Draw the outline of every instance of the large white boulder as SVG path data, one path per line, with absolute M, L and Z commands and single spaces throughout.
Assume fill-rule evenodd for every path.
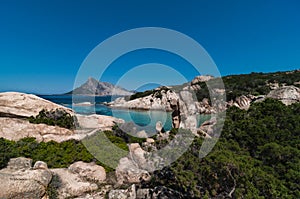
M 80 161 L 78 162 L 76 162 L 71 165 L 70 165 L 68 169 L 72 172 L 78 174 L 82 177 L 92 181 L 103 182 L 104 182 L 106 178 L 106 174 L 105 169 L 101 166 L 97 165 L 94 163 L 87 163 Z
M 293 86 L 284 86 L 271 91 L 267 96 L 269 98 L 277 99 L 281 101 L 286 105 L 289 105 L 293 103 L 300 102 L 300 88 Z
M 54 103 L 39 97 L 35 95 L 16 92 L 2 92 L 4 93 L 0 93 L 0 114 L 3 113 L 19 116 L 23 117 L 27 117 L 34 116 L 38 115 L 40 111 L 44 109 L 47 110 L 62 109 L 71 114 L 72 115 L 75 113 L 70 109 Z
M 7 168 L 0 170 L 0 185 L 1 183 L 0 192 L 0 198 L 15 199 L 22 199 L 41 198 L 45 197 L 47 188 L 52 178 L 52 173 L 46 168 L 39 168 L 37 167 L 33 169 L 31 166 L 32 160 L 27 158 L 21 158 L 17 158 L 11 159 L 9 163 Z

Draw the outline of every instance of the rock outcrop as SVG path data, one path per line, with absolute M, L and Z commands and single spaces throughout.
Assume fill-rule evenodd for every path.
M 50 110 L 61 109 L 72 115 L 75 113 L 72 110 L 62 106 L 46 100 L 34 95 L 30 94 L 21 93 L 15 92 L 2 92 L 4 93 L 0 93 L 0 117 L 2 113 L 3 114 L 7 116 L 12 115 L 12 116 L 25 117 L 35 116 L 39 114 L 40 111 L 44 109 L 46 110 Z
M 35 137 L 38 142 L 43 142 L 41 141 L 47 142 L 52 140 L 57 142 L 61 142 L 72 139 L 78 140 L 82 140 L 87 136 L 94 132 L 93 129 L 104 130 L 110 130 L 112 126 L 116 123 L 123 122 L 123 120 L 117 119 L 110 116 L 95 115 L 93 116 L 79 116 L 79 123 L 83 125 L 81 126 L 88 129 L 76 130 L 71 130 L 63 128 L 56 126 L 52 126 L 44 124 L 32 124 L 27 120 L 14 118 L 0 117 L 0 137 L 10 140 L 18 141 L 19 140 L 26 137 Z
M 100 183 L 104 182 L 106 179 L 106 174 L 105 169 L 101 166 L 97 165 L 94 163 L 87 163 L 80 161 L 78 162 L 76 162 L 69 166 L 69 170 L 74 173 L 79 174 L 80 177 L 87 179 L 91 181 L 96 181 Z
M 63 128 L 56 126 L 51 126 L 44 124 L 33 124 L 28 122 L 30 121 L 26 120 L 13 118 L 0 117 L 0 137 L 10 140 L 18 141 L 19 140 L 26 137 L 35 137 L 38 142 L 54 140 L 54 141 L 59 142 L 73 138 L 77 137 L 75 135 L 74 137 L 74 132 L 68 129 Z
M 58 194 L 58 198 L 64 199 L 65 198 L 79 196 L 87 192 L 91 192 L 96 190 L 98 189 L 98 185 L 94 183 L 84 180 L 79 174 L 75 173 L 74 173 L 68 169 L 64 168 L 59 168 L 55 169 L 51 169 L 51 171 L 54 175 L 58 176 L 60 182 L 59 185 L 58 189 L 56 190 Z
M 111 190 L 109 193 L 108 198 L 111 199 L 135 199 L 139 198 L 137 196 L 136 185 L 134 184 L 129 187 L 130 188 L 124 189 L 119 189 Z
M 104 130 L 110 130 L 115 123 L 122 123 L 125 121 L 110 116 L 98 115 L 92 115 L 88 116 L 76 114 L 70 109 L 64 107 L 38 97 L 34 95 L 14 92 L 8 92 L 4 93 L 0 93 L 0 137 L 16 141 L 26 137 L 35 137 L 38 142 L 47 142 L 52 140 L 57 142 L 61 142 L 72 139 L 81 140 L 91 133 L 93 129 Z M 38 115 L 41 110 L 45 110 L 49 111 L 58 109 L 62 110 L 67 113 L 68 113 L 77 118 L 80 130 L 72 130 L 56 126 L 52 126 L 44 124 L 38 124 L 30 123 L 27 117 Z
M 267 96 L 269 98 L 277 99 L 281 101 L 286 105 L 289 105 L 293 103 L 300 102 L 300 88 L 293 86 L 284 86 L 271 91 Z
M 174 91 L 170 90 L 159 90 L 156 92 L 160 92 L 159 95 L 153 94 L 149 95 L 145 97 L 135 99 L 128 101 L 126 101 L 124 97 L 118 98 L 114 101 L 108 103 L 108 106 L 115 108 L 137 109 L 142 110 L 157 110 L 172 111 L 173 109 L 171 108 L 170 101 L 174 99 L 178 99 L 178 97 Z
M 150 179 L 150 175 L 147 169 L 148 166 L 146 158 L 146 151 L 143 150 L 138 143 L 132 143 L 134 144 L 129 144 L 129 154 L 127 157 L 121 158 L 115 172 L 118 184 L 137 183 L 141 182 L 142 181 L 147 181 Z
M 245 109 L 245 110 L 249 109 L 251 103 L 253 98 L 248 97 L 244 95 L 241 96 L 236 98 L 234 102 L 233 101 L 233 105 L 241 109 Z
M 196 102 L 193 96 L 193 93 L 189 91 L 181 91 L 180 94 L 179 108 L 180 112 L 180 116 L 181 120 L 180 125 L 181 128 L 189 129 L 193 132 L 195 132 L 197 127 L 197 121 L 196 114 L 198 114 L 197 105 L 196 107 Z
M 214 78 L 213 76 L 207 75 L 199 75 L 201 76 L 196 76 L 191 82 L 192 85 L 202 82 L 206 82 Z
M 15 158 L 10 160 L 7 168 L 0 170 L 0 183 L 1 185 L 0 198 L 13 199 L 25 199 L 40 198 L 47 197 L 46 193 L 47 187 L 52 179 L 52 175 L 51 171 L 46 168 L 37 166 L 33 168 L 31 166 L 33 160 L 26 158 Z M 38 164 L 46 164 L 41 162 Z
M 163 186 L 159 186 L 152 188 L 139 188 L 134 184 L 132 185 L 126 189 L 121 189 L 111 190 L 108 195 L 108 198 L 111 199 L 149 199 L 160 198 L 165 199 L 169 198 L 180 199 L 185 197 L 180 193 L 176 191 L 169 188 Z
M 101 115 L 96 115 L 96 114 L 85 116 L 87 115 L 82 115 L 76 114 L 76 117 L 78 121 L 79 125 L 80 128 L 87 129 L 97 129 L 106 130 L 110 130 L 112 126 L 113 126 L 117 123 L 124 123 L 124 121 L 123 119 L 119 119 L 111 116 Z
M 212 137 L 213 135 L 214 128 L 213 130 L 214 125 L 218 122 L 217 121 L 216 117 L 212 117 L 211 119 L 206 121 L 201 124 L 201 125 L 198 129 L 198 134 L 204 137 Z
M 0 198 L 13 199 L 30 199 L 34 198 L 39 199 L 47 199 L 49 195 L 49 190 L 56 192 L 58 198 L 62 199 L 70 197 L 85 196 L 82 198 L 94 198 L 92 197 L 88 197 L 90 193 L 97 198 L 104 198 L 107 192 L 113 188 L 109 185 L 104 185 L 100 187 L 99 184 L 105 183 L 106 175 L 104 168 L 93 163 L 75 162 L 67 168 L 49 169 L 46 163 L 41 161 L 37 161 L 32 168 L 32 159 L 21 157 L 20 158 L 11 158 L 6 168 L 0 170 Z M 50 190 L 54 188 L 56 190 Z

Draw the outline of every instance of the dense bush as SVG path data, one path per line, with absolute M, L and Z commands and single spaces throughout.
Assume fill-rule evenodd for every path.
M 278 101 L 269 99 L 261 103 L 256 103 L 252 105 L 250 109 L 246 111 L 233 107 L 228 110 L 224 126 L 221 137 L 216 145 L 210 153 L 204 159 L 199 159 L 199 151 L 203 140 L 200 138 L 195 139 L 193 143 L 184 155 L 168 167 L 154 173 L 152 181 L 143 185 L 144 187 L 162 185 L 177 190 L 183 193 L 186 198 L 229 198 L 300 198 L 300 173 L 299 169 L 300 161 L 300 117 L 299 113 L 300 107 L 300 103 L 287 106 Z
M 130 135 L 131 132 L 126 132 L 123 130 L 117 125 L 116 125 L 114 126 L 113 126 L 111 134 L 112 134 L 112 136 L 118 137 L 122 139 L 125 143 L 137 143 L 141 144 L 147 140 L 145 138 L 141 138 Z
M 9 159 L 15 157 L 25 157 L 32 158 L 34 162 L 40 160 L 46 162 L 50 168 L 58 168 L 67 167 L 71 164 L 77 161 L 83 161 L 88 162 L 95 161 L 93 156 L 89 153 L 85 147 L 81 142 L 73 140 L 66 141 L 61 143 L 57 143 L 53 141 L 47 142 L 48 143 L 42 142 L 40 143 L 36 142 L 35 138 L 24 138 L 16 142 L 6 140 L 0 137 L 1 156 L 1 160 L 0 164 L 1 168 L 5 167 Z
M 48 125 L 57 126 L 58 126 L 69 129 L 75 129 L 77 125 L 77 120 L 75 116 L 71 116 L 70 114 L 65 111 L 61 109 L 51 110 L 53 111 L 47 111 L 43 109 L 43 110 L 39 112 L 39 114 L 35 117 L 31 116 L 29 119 L 29 122 L 32 123 L 38 124 L 43 123 Z
M 40 160 L 46 162 L 49 168 L 65 168 L 77 161 L 91 162 L 95 162 L 100 165 L 104 167 L 108 172 L 113 170 L 100 162 L 90 153 L 82 142 L 74 140 L 65 141 L 61 143 L 58 143 L 53 141 L 40 143 L 36 142 L 35 138 L 25 138 L 20 140 L 16 142 L 7 140 L 3 138 L 0 138 L 0 169 L 6 167 L 8 162 L 10 158 L 19 157 L 25 157 L 33 159 L 34 162 Z M 111 136 L 112 142 L 120 147 L 119 142 L 117 143 Z M 126 143 L 121 146 L 127 147 Z
M 6 167 L 8 162 L 10 158 L 19 157 L 27 157 L 33 159 L 34 162 L 40 160 L 46 162 L 49 168 L 64 168 L 77 161 L 91 162 L 95 162 L 100 165 L 104 166 L 107 171 L 112 171 L 112 169 L 103 164 L 96 159 L 81 141 L 71 140 L 66 141 L 59 143 L 52 141 L 48 142 L 44 142 L 38 143 L 35 138 L 24 138 L 16 142 L 7 140 L 3 138 L 0 138 L 0 169 Z M 126 151 L 128 151 L 127 143 L 141 143 L 145 141 L 145 138 L 138 138 L 127 134 L 120 129 L 116 125 L 113 131 L 98 132 L 91 136 L 84 141 L 86 145 L 88 140 L 96 140 L 100 135 L 104 134 L 109 141 L 118 147 Z M 100 147 L 108 143 L 98 143 L 94 146 Z M 110 156 L 109 152 L 107 155 Z
M 131 95 L 129 99 L 132 100 L 139 98 L 145 97 L 151 95 L 152 95 L 157 98 L 161 98 L 160 99 L 162 98 L 162 93 L 160 92 L 165 91 L 165 92 L 171 89 L 167 88 L 168 87 L 162 87 L 158 90 L 149 90 L 142 92 L 138 92 L 132 95 Z
M 300 80 L 300 71 L 293 71 L 291 72 L 287 72 L 265 73 L 255 73 L 239 75 L 233 75 L 222 77 L 223 82 L 225 87 L 227 101 L 232 100 L 242 95 L 252 94 L 253 95 L 267 95 L 270 91 L 270 83 L 278 83 L 279 86 L 286 85 L 292 85 Z M 200 82 L 201 89 L 196 92 L 199 102 L 204 98 L 209 98 L 209 92 L 205 82 Z M 211 88 L 219 88 L 218 81 L 217 79 L 208 80 L 210 84 Z
M 149 90 L 142 92 L 138 92 L 130 96 L 130 100 L 134 100 L 135 99 L 144 97 L 152 94 L 156 92 L 153 90 Z

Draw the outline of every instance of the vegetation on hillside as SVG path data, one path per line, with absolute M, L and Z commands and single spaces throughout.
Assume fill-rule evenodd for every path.
M 300 87 L 299 80 L 300 82 L 300 70 L 295 71 L 287 72 L 263 73 L 255 73 L 239 75 L 231 75 L 222 77 L 223 82 L 226 90 L 226 97 L 227 101 L 234 100 L 238 96 L 251 94 L 256 96 L 259 95 L 265 95 L 269 93 L 271 89 L 270 88 L 271 84 L 275 84 L 276 82 L 279 86 L 288 85 L 292 85 Z M 205 98 L 209 99 L 209 89 L 206 82 L 200 82 L 196 83 L 202 88 L 200 90 L 196 90 L 195 93 L 197 97 L 198 101 L 201 101 Z M 154 90 L 147 90 L 149 91 L 135 93 L 135 94 L 130 96 L 130 100 L 138 98 L 147 96 L 158 92 Z M 212 79 L 208 81 L 210 89 L 216 89 L 220 88 L 219 81 L 218 79 Z M 186 84 L 176 86 L 172 86 L 172 91 L 178 92 L 188 85 L 187 82 Z M 299 84 L 293 84 L 297 82 Z
M 279 101 L 269 99 L 261 103 L 254 103 L 248 111 L 241 110 L 235 107 L 230 108 L 227 112 L 224 126 L 221 137 L 216 145 L 211 152 L 204 159 L 199 159 L 199 151 L 203 140 L 197 137 L 186 153 L 179 159 L 170 166 L 160 171 L 155 172 L 151 182 L 143 186 L 153 186 L 162 185 L 180 191 L 187 198 L 225 198 L 229 197 L 236 198 L 300 198 L 300 171 L 299 167 L 300 163 L 300 103 L 289 106 L 285 106 Z
M 224 84 L 226 92 L 226 97 L 227 101 L 233 100 L 237 97 L 250 94 L 255 96 L 260 95 L 265 95 L 269 93 L 271 89 L 270 88 L 271 84 L 278 84 L 279 86 L 288 85 L 294 85 L 300 87 L 300 84 L 293 84 L 300 81 L 300 71 L 293 71 L 291 72 L 286 72 L 264 73 L 255 73 L 239 75 L 233 75 L 222 77 L 222 80 Z M 202 89 L 198 90 L 196 93 L 199 101 L 205 98 L 209 98 L 209 92 L 207 86 L 205 82 L 201 82 L 197 84 L 199 84 Z M 218 81 L 219 80 L 214 79 L 207 81 L 211 88 L 219 88 Z
M 138 92 L 130 96 L 129 100 L 133 100 L 139 98 L 145 97 L 151 95 L 152 95 L 156 97 L 161 99 L 162 97 L 162 93 L 160 92 L 165 91 L 165 92 L 171 89 L 167 88 L 168 87 L 162 87 L 158 90 L 152 89 L 154 90 L 149 90 L 142 92 Z
M 0 137 L 0 169 L 5 168 L 10 158 L 21 157 L 25 157 L 33 159 L 34 162 L 38 160 L 46 162 L 49 168 L 65 168 L 77 161 L 91 162 L 95 162 L 100 165 L 101 165 L 108 171 L 112 171 L 112 169 L 103 164 L 96 159 L 81 141 L 74 140 L 70 140 L 59 143 L 52 141 L 48 142 L 44 142 L 38 143 L 35 138 L 24 138 L 18 141 L 10 141 Z M 127 143 L 141 143 L 146 140 L 143 138 L 138 138 L 127 134 L 120 129 L 116 125 L 112 131 L 97 132 L 88 139 L 91 140 L 96 140 L 99 135 L 103 134 L 115 145 L 123 150 L 128 151 Z M 98 145 L 97 145 L 96 147 L 102 147 Z M 106 154 L 109 156 L 111 154 Z

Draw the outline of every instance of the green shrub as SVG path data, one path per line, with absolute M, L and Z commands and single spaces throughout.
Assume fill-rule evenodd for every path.
M 77 120 L 75 116 L 72 116 L 68 113 L 62 109 L 58 109 L 49 111 L 42 109 L 36 117 L 31 116 L 29 119 L 29 122 L 32 123 L 38 124 L 43 123 L 48 125 L 57 126 L 58 126 L 69 129 L 75 129 L 77 125 Z
M 192 144 L 186 152 L 180 158 L 164 169 L 153 173 L 153 177 L 151 181 L 143 184 L 144 187 L 165 186 L 180 192 L 187 198 L 226 198 L 232 190 L 231 198 L 300 198 L 299 174 L 300 154 L 300 118 L 299 114 L 300 106 L 300 102 L 289 106 L 283 105 L 280 101 L 269 99 L 262 102 L 253 104 L 248 111 L 243 110 L 233 107 L 227 110 L 223 131 L 219 140 L 211 152 L 204 159 L 199 159 L 199 153 L 203 140 L 202 138 L 195 138 Z
M 61 180 L 59 176 L 55 174 L 52 177 L 52 178 L 48 186 L 47 187 L 46 192 L 49 198 L 50 199 L 58 199 L 58 189 L 61 185 Z

